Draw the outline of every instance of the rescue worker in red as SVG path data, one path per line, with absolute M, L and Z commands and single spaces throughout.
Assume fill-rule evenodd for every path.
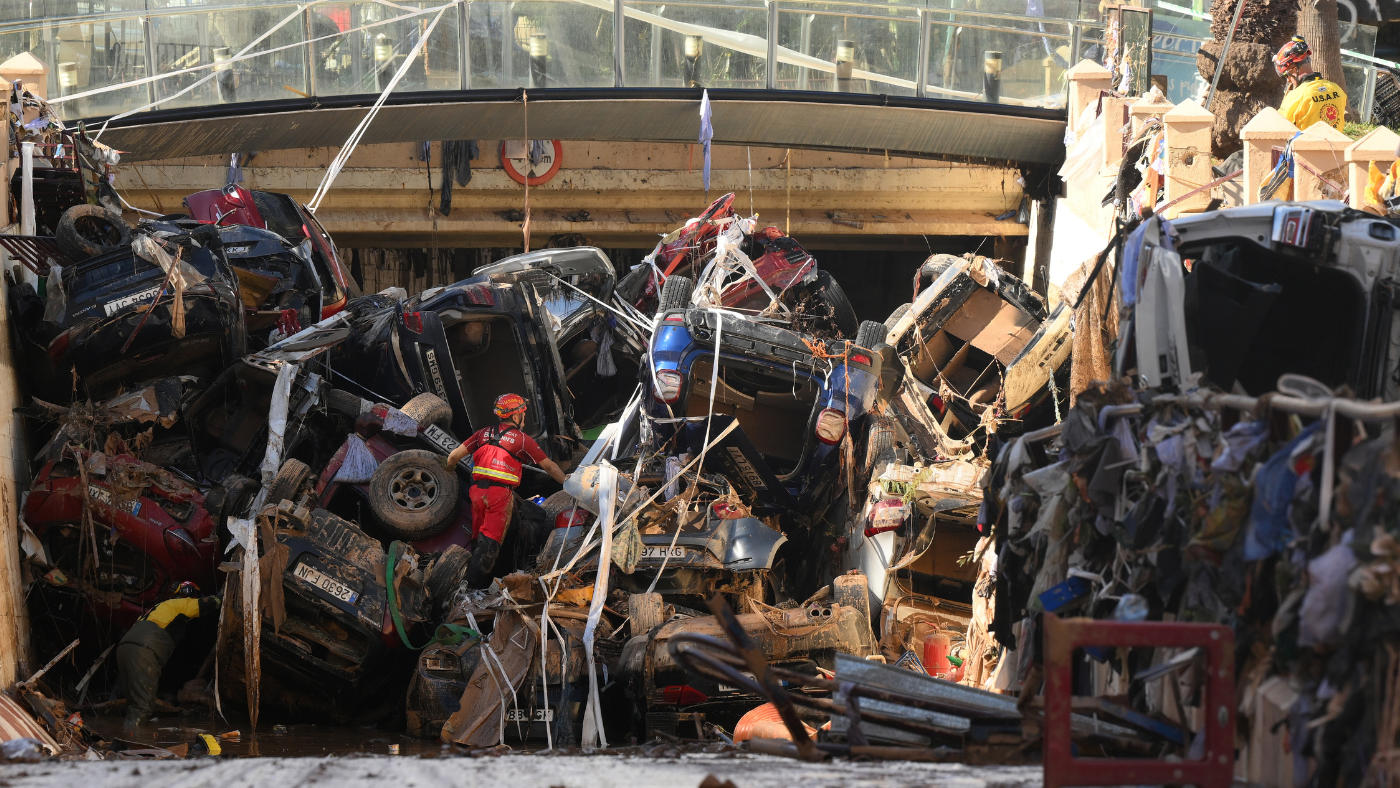
M 496 399 L 495 412 L 501 421 L 496 425 L 479 430 L 455 449 L 444 461 L 444 467 L 451 472 L 463 458 L 471 454 L 473 486 L 470 491 L 474 544 L 466 580 L 471 587 L 483 587 L 489 583 L 513 514 L 515 488 L 520 485 L 524 462 L 531 462 L 547 473 L 554 481 L 563 484 L 567 476 L 522 429 L 527 408 L 526 399 L 516 394 L 504 394 Z

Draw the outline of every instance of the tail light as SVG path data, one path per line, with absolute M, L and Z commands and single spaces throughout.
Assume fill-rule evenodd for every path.
M 166 547 L 171 556 L 179 560 L 198 560 L 198 551 L 193 539 L 184 529 L 177 527 L 171 527 L 164 532 L 164 539 Z
M 59 364 L 68 351 L 70 342 L 71 329 L 68 329 L 56 336 L 50 343 L 47 349 L 47 352 L 52 362 Z
M 423 333 L 423 324 L 421 312 L 408 312 L 404 313 L 403 320 L 406 327 L 411 331 L 419 334 Z
M 662 688 L 661 692 L 664 705 L 689 705 L 702 703 L 708 700 L 708 696 L 692 687 L 685 685 L 673 685 Z
M 867 366 L 871 365 L 872 361 L 871 357 L 869 355 L 858 353 L 853 353 L 849 355 L 849 361 Z
M 818 415 L 815 431 L 816 437 L 824 444 L 833 445 L 839 442 L 845 435 L 847 427 L 847 421 L 845 413 L 839 410 L 831 408 L 826 408 Z
M 555 529 L 561 529 L 585 525 L 588 519 L 588 512 L 581 508 L 571 508 L 560 512 L 555 516 Z
M 908 508 L 900 498 L 884 498 L 873 505 L 864 534 L 867 538 L 900 528 L 907 518 Z
M 937 411 L 940 416 L 946 412 L 946 406 L 943 400 L 939 396 L 935 394 L 929 400 L 931 406 Z
M 682 385 L 682 377 L 678 372 L 670 371 L 656 371 L 655 376 L 656 390 L 653 397 L 658 401 L 669 404 L 675 403 L 679 398 Z

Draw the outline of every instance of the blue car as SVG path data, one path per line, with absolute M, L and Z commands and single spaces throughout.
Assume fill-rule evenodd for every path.
M 737 419 L 739 426 L 707 451 L 704 470 L 723 475 L 756 517 L 779 516 L 784 523 L 803 526 L 815 521 L 843 489 L 840 467 L 848 436 L 854 451 L 863 451 L 869 422 L 881 389 L 882 354 L 893 352 L 883 343 L 884 326 L 868 321 L 861 325 L 855 342 L 837 340 L 821 345 L 808 336 L 719 310 L 678 308 L 664 311 L 648 353 L 654 361 L 654 375 L 643 365 L 643 402 L 652 426 L 649 454 L 698 456 L 706 441 L 707 420 L 712 440 Z M 719 376 L 715 381 L 717 338 Z

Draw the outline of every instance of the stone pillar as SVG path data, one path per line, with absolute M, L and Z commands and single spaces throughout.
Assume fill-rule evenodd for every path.
M 1262 110 L 1241 129 L 1241 138 L 1244 144 L 1244 204 L 1253 204 L 1259 202 L 1258 190 L 1273 168 L 1272 159 L 1272 148 L 1284 146 L 1299 130 L 1271 106 Z
M 33 54 L 26 52 L 15 56 L 0 64 L 0 77 L 11 82 L 18 80 L 23 82 L 26 89 L 35 95 L 44 98 L 48 97 L 48 88 L 47 77 L 49 69 L 45 63 Z
M 1397 157 L 1397 149 L 1400 145 L 1400 135 L 1381 125 L 1350 145 L 1344 152 L 1348 173 L 1349 205 L 1355 209 L 1384 214 L 1384 207 L 1367 203 L 1365 193 L 1369 180 L 1369 168 L 1372 163 L 1382 172 L 1386 172 Z
M 1130 99 L 1111 97 L 1104 97 L 1102 103 L 1102 114 L 1104 118 L 1104 132 L 1105 138 L 1103 164 L 1105 168 L 1115 170 L 1123 157 L 1126 147 L 1126 133 L 1121 130 L 1131 122 L 1128 110 Z
M 1292 148 L 1295 155 L 1293 199 L 1301 201 L 1329 199 L 1341 199 L 1347 188 L 1345 151 L 1353 143 L 1349 137 L 1326 123 L 1319 122 L 1312 125 L 1294 140 Z
M 1192 100 L 1187 99 L 1163 116 L 1166 129 L 1167 155 L 1166 198 L 1170 202 L 1214 180 L 1211 165 L 1211 138 L 1214 116 Z M 1211 190 L 1203 190 L 1176 204 L 1169 211 L 1168 219 L 1183 213 L 1204 211 L 1211 201 Z
M 1076 127 L 1079 119 L 1086 106 L 1097 100 L 1103 90 L 1110 90 L 1112 85 L 1111 74 L 1107 69 L 1091 60 L 1085 59 L 1064 73 L 1069 84 L 1068 109 L 1068 121 L 1072 130 L 1077 134 L 1081 130 Z
M 1154 117 L 1161 118 L 1175 106 L 1159 93 L 1150 92 L 1131 104 L 1129 110 L 1132 123 L 1132 133 L 1135 138 L 1148 119 Z

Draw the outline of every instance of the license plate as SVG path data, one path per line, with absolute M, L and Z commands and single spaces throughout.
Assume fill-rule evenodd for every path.
M 668 546 L 645 546 L 642 548 L 641 559 L 651 559 L 662 560 L 668 557 L 671 559 L 685 559 L 688 553 L 687 548 L 678 546 L 673 548 Z
M 507 722 L 554 722 L 554 712 L 553 708 L 538 709 L 521 709 L 513 707 L 507 710 L 506 718 Z
M 435 425 L 428 425 L 424 431 L 424 435 L 438 447 L 450 453 L 460 445 L 460 442 L 453 440 L 449 434 Z
M 354 604 L 358 598 L 358 594 L 344 584 L 332 577 L 318 571 L 306 564 L 298 564 L 294 572 L 294 576 L 344 602 Z
M 104 308 L 105 316 L 112 316 L 121 310 L 131 305 L 154 299 L 162 290 L 161 285 L 105 303 Z
M 88 490 L 88 494 L 90 499 L 99 503 L 110 506 L 112 502 L 112 498 L 110 490 L 89 483 Z

